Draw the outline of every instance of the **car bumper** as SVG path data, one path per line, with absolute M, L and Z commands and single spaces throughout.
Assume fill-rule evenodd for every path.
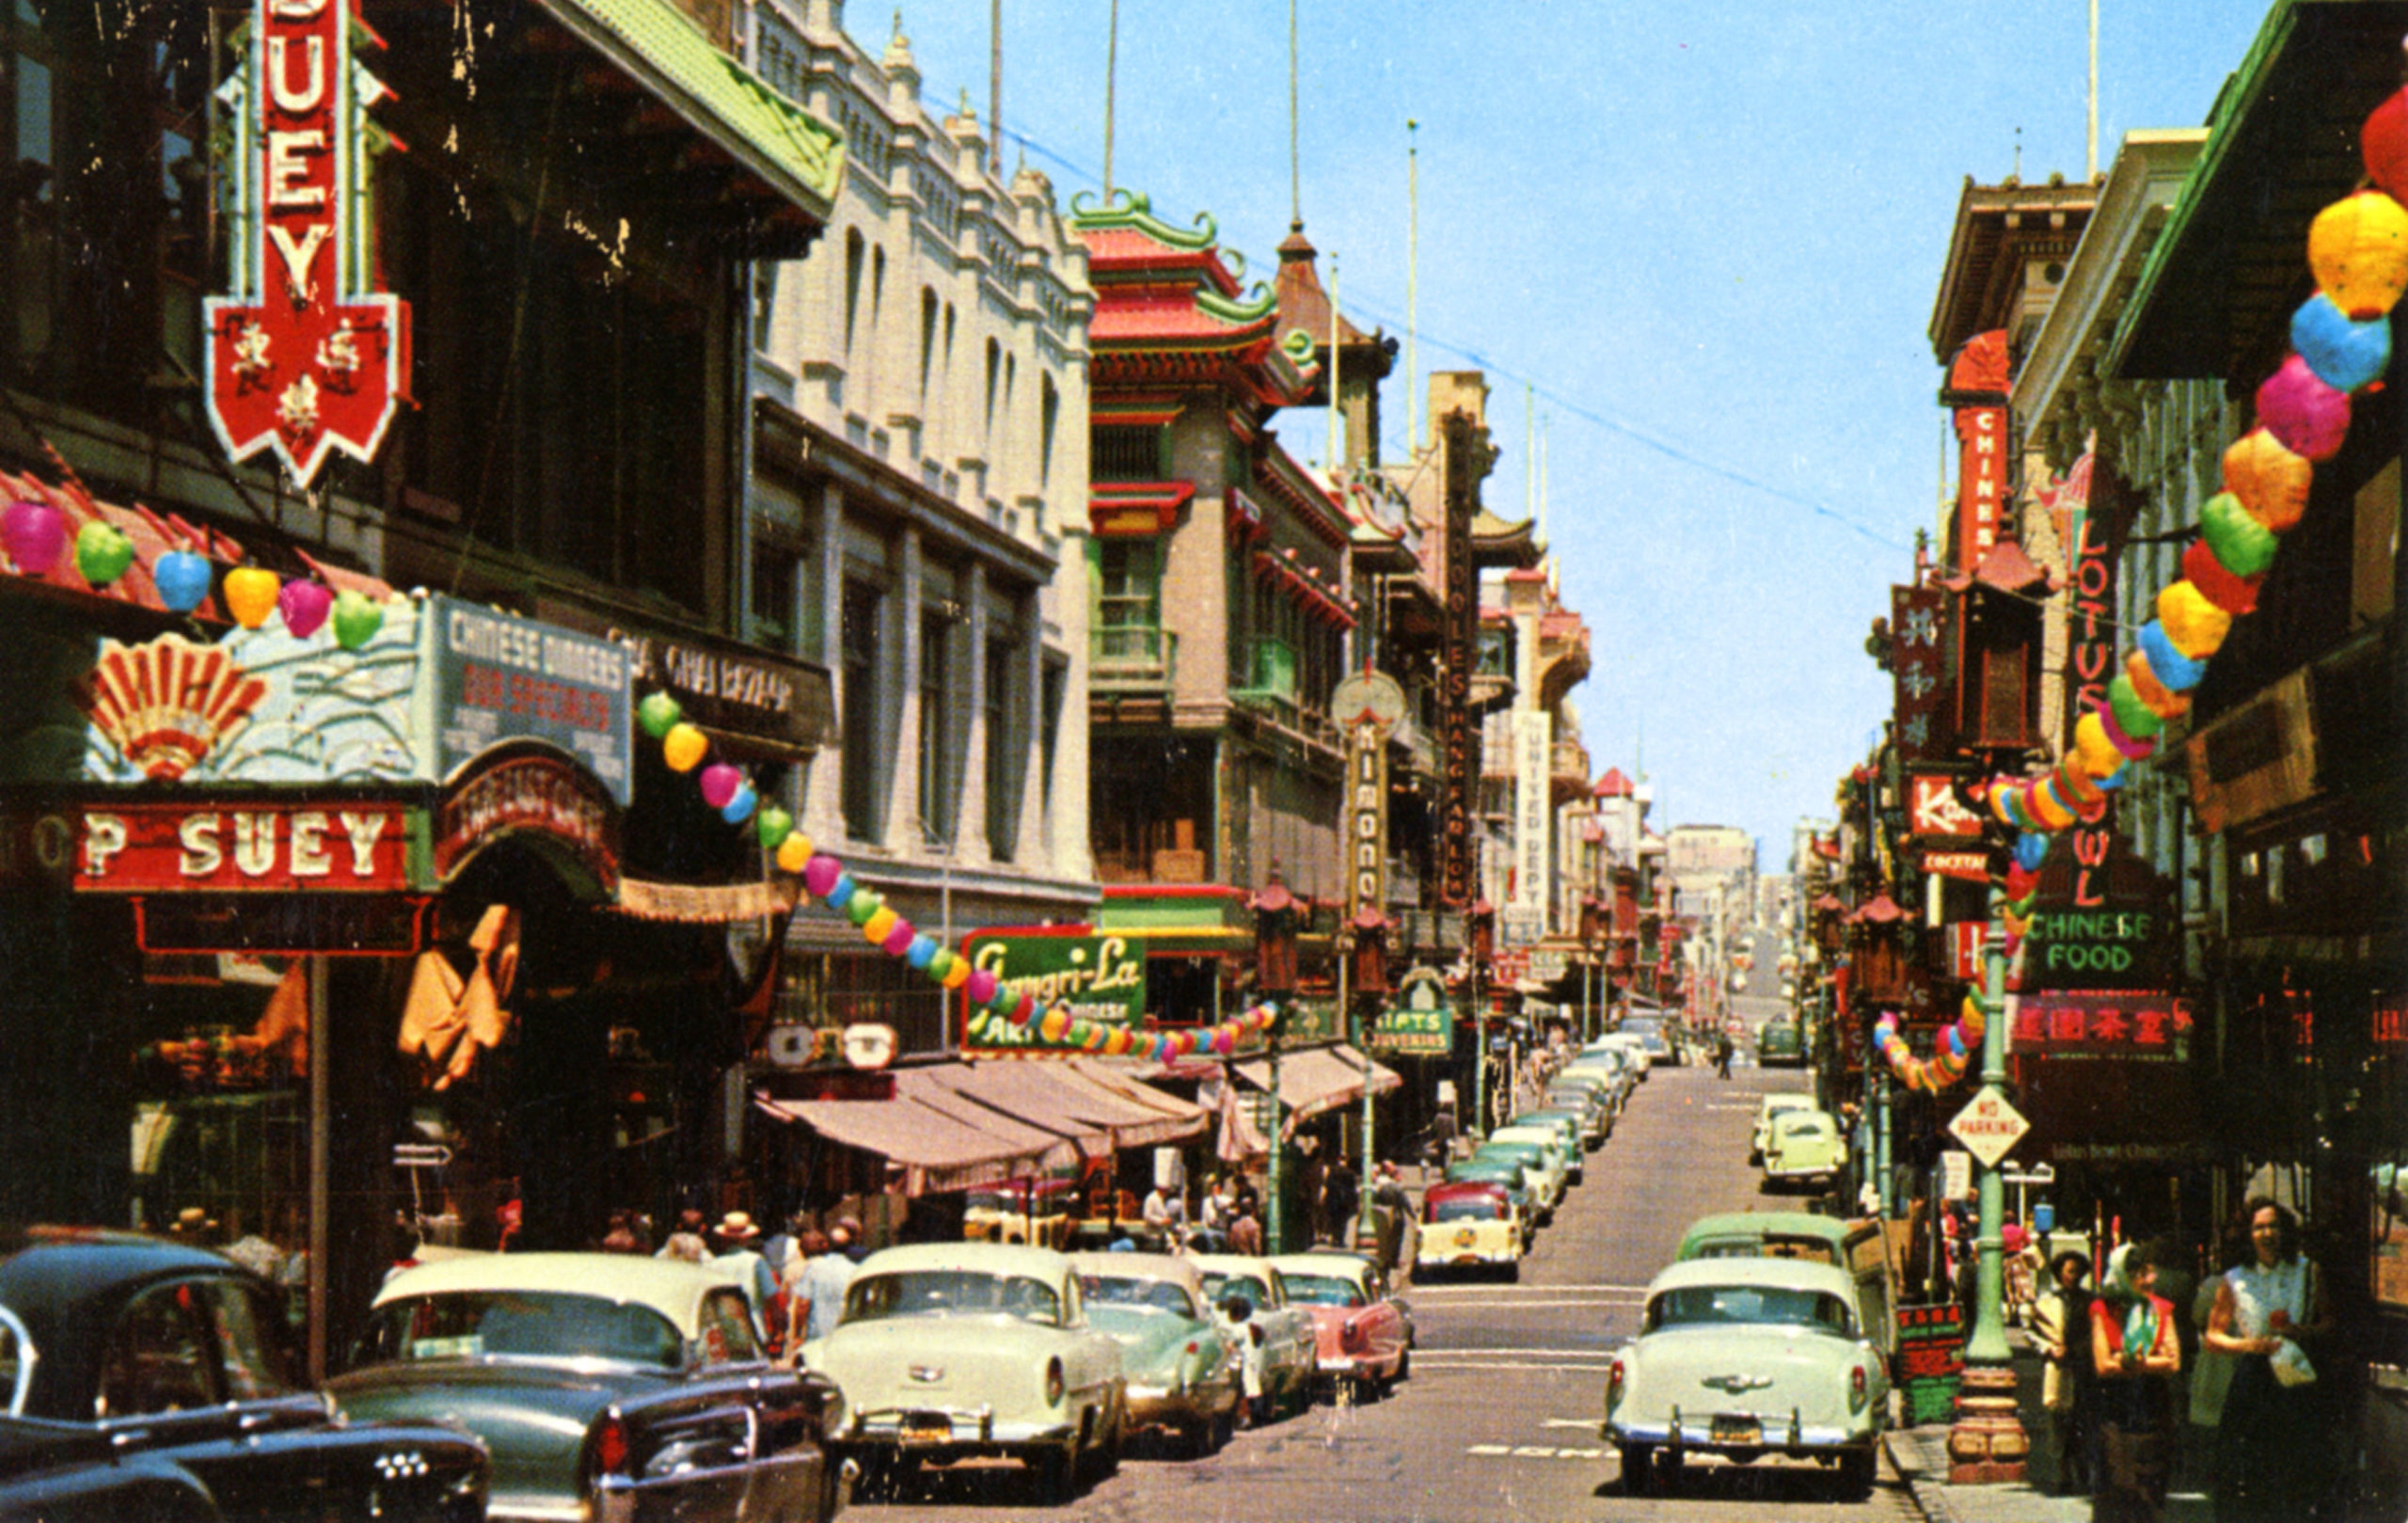
M 1078 1430 L 1069 1420 L 1026 1420 L 999 1418 L 990 1407 L 960 1408 L 915 1406 L 875 1409 L 856 1413 L 842 1434 L 841 1442 L 850 1449 L 887 1449 L 958 1455 L 1010 1452 L 1025 1448 L 1061 1446 L 1072 1440 Z
M 1522 1255 L 1517 1248 L 1491 1248 L 1480 1250 L 1447 1253 L 1426 1253 L 1417 1257 L 1417 1265 L 1426 1268 L 1465 1267 L 1509 1265 L 1515 1263 Z
M 1805 1424 L 1790 1414 L 1722 1414 L 1725 1422 L 1735 1415 L 1756 1423 L 1755 1439 L 1729 1436 L 1729 1430 L 1713 1420 L 1686 1420 L 1677 1415 L 1666 1422 L 1608 1420 L 1600 1426 L 1601 1437 L 1614 1444 L 1649 1446 L 1684 1453 L 1715 1453 L 1751 1458 L 1770 1453 L 1806 1459 L 1870 1450 L 1877 1436 L 1871 1430 Z
M 1129 1386 L 1126 1398 L 1127 1423 L 1133 1430 L 1158 1428 L 1186 1429 L 1209 1421 L 1235 1405 L 1237 1395 L 1235 1384 L 1226 1381 L 1177 1390 L 1159 1387 Z

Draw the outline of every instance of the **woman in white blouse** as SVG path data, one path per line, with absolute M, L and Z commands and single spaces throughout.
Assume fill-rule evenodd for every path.
M 2218 1424 L 2212 1483 L 2216 1523 L 2284 1523 L 2308 1516 L 2329 1476 L 2324 1422 L 2321 1420 L 2318 1386 L 2312 1379 L 2292 1382 L 2308 1365 L 2300 1347 L 2328 1329 L 2314 1265 L 2300 1252 L 2298 1218 L 2285 1206 L 2258 1198 L 2246 1205 L 2252 1259 L 2226 1272 L 2216 1291 L 2214 1305 L 2202 1341 L 2208 1349 L 2235 1356 L 2233 1373 Z

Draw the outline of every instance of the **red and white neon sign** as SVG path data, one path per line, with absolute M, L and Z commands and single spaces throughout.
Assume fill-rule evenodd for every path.
M 353 14 L 355 0 L 256 0 L 247 63 L 223 91 L 236 124 L 234 168 L 235 231 L 230 241 L 230 295 L 208 299 L 204 369 L 212 425 L 230 456 L 239 461 L 271 446 L 296 482 L 308 484 L 334 447 L 364 462 L 375 455 L 405 386 L 409 357 L 408 309 L 400 298 L 372 289 L 362 160 L 367 109 L 389 92 L 351 56 L 353 37 L 377 40 Z

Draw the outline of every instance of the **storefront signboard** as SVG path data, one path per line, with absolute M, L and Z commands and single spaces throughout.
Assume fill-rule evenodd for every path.
M 1417 967 L 1403 976 L 1396 1000 L 1379 1014 L 1369 1043 L 1374 1056 L 1446 1057 L 1452 1053 L 1454 1011 L 1448 998 L 1444 976 L 1434 970 Z
M 1896 1309 L 1898 1377 L 1901 1383 L 1906 1422 L 1912 1426 L 1952 1420 L 1963 1369 L 1964 1329 L 1961 1309 L 1952 1304 L 1922 1306 L 1903 1305 Z
M 1145 1019 L 1147 992 L 1144 944 L 1118 934 L 1026 929 L 974 932 L 963 942 L 961 954 L 975 968 L 993 974 L 1002 987 L 1032 995 L 1039 1011 L 1061 1009 L 1072 1021 L 1111 1029 L 1138 1030 Z M 983 1008 L 970 1015 L 963 1035 L 964 1051 L 1072 1054 L 1080 1050 L 1069 1043 L 1045 1040 L 1035 1022 L 1023 1028 Z
M 388 94 L 353 57 L 355 0 L 254 0 L 242 69 L 226 88 L 230 195 L 229 294 L 206 300 L 202 367 L 209 420 L 224 450 L 237 462 L 270 447 L 293 480 L 306 487 L 334 448 L 362 462 L 373 460 L 408 381 L 410 340 L 407 304 L 370 283 L 377 261 L 355 241 L 373 241 L 363 210 L 371 169 L 367 111 Z
M 578 761 L 623 808 L 630 801 L 632 785 L 631 652 L 620 643 L 439 595 L 427 604 L 437 777 L 449 784 L 483 754 L 503 742 L 525 739 L 544 741 Z
M 2180 928 L 2171 913 L 2171 891 L 2147 862 L 2138 859 L 2106 826 L 2078 826 L 2067 832 L 2042 869 L 2026 935 L 2020 988 L 2027 991 L 2162 989 L 2170 981 Z
M 820 667 L 754 648 L 688 634 L 671 636 L 637 635 L 629 639 L 634 682 L 641 690 L 666 690 L 677 700 L 685 719 L 707 732 L 733 737 L 765 754 L 794 759 L 807 757 L 835 738 L 829 674 Z
M 618 813 L 610 797 L 588 772 L 539 745 L 524 744 L 487 755 L 445 790 L 436 814 L 432 861 L 437 879 L 449 882 L 478 852 L 508 835 L 531 836 L 581 871 L 600 894 L 615 893 L 619 879 Z
M 1950 737 L 1940 732 L 1939 718 L 1944 694 L 1941 635 L 1946 606 L 1946 593 L 1938 586 L 1900 585 L 1893 587 L 1891 664 L 1893 676 L 1893 711 L 1900 759 L 1910 764 L 1943 758 Z
M 80 806 L 75 812 L 73 885 L 77 890 L 125 893 L 400 893 L 413 887 L 413 863 L 423 861 L 424 814 L 398 801 L 345 800 L 301 801 L 218 799 L 163 801 L 130 800 Z
M 2179 1062 L 2187 1059 L 2194 1017 L 2190 1000 L 2158 991 L 2029 993 L 2018 998 L 2010 1028 L 2012 1048 L 2019 1055 L 2076 1056 Z

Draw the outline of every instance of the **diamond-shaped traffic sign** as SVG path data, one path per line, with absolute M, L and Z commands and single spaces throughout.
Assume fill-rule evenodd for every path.
M 2000 1162 L 2030 1130 L 2030 1123 L 1995 1088 L 1984 1088 L 1950 1121 L 1948 1129 L 1986 1166 L 1995 1168 Z

